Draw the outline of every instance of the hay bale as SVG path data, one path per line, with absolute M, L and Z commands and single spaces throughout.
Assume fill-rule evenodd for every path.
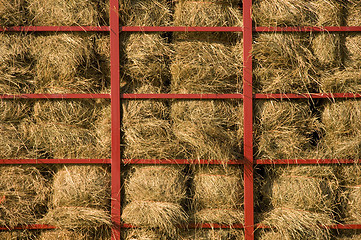
M 349 68 L 342 70 L 336 69 L 329 71 L 324 71 L 320 79 L 320 91 L 327 93 L 354 93 L 361 92 L 361 70 Z
M 16 125 L 12 124 L 4 123 L 0 123 L 0 159 L 16 159 L 14 158 L 20 159 L 29 157 L 26 142 L 22 137 L 21 132 L 17 127 Z
M 213 41 L 195 40 L 189 41 L 178 41 L 174 43 L 174 49 L 175 53 L 172 59 L 171 68 L 170 66 L 172 77 L 171 88 L 173 93 L 236 93 L 242 91 L 242 82 L 243 46 L 242 42 L 235 45 Z
M 340 34 L 336 33 L 317 33 L 311 40 L 312 48 L 313 52 L 319 63 L 322 68 L 326 68 L 328 69 L 331 67 L 336 67 L 341 66 L 341 39 Z
M 177 100 L 173 102 L 171 110 L 171 118 L 173 122 L 173 130 L 175 135 L 179 141 L 186 158 L 191 159 L 208 159 L 223 160 L 225 163 L 229 160 L 239 159 L 241 154 L 243 134 L 243 117 L 242 104 L 237 101 L 207 100 L 199 101 Z
M 346 37 L 345 44 L 346 48 L 345 53 L 346 54 L 345 59 L 345 66 L 357 69 L 361 69 L 361 34 L 357 33 L 355 34 L 350 34 Z
M 95 52 L 97 57 L 96 57 L 98 61 L 98 67 L 100 71 L 103 75 L 103 77 L 101 81 L 101 88 L 103 92 L 110 93 L 110 74 L 111 76 L 110 67 L 110 36 L 108 35 L 103 35 L 101 36 L 97 36 L 96 40 L 95 41 Z
M 253 18 L 257 26 L 310 26 L 315 25 L 316 15 L 315 11 L 313 6 L 309 0 L 301 0 L 303 1 L 295 0 L 257 0 L 253 5 Z
M 243 185 L 242 170 L 235 166 L 208 166 L 204 167 L 199 167 L 195 169 L 192 189 L 194 193 L 193 200 L 193 207 L 195 211 L 194 216 L 195 222 L 206 223 L 215 223 L 231 225 L 237 223 L 243 223 Z
M 38 239 L 39 240 L 60 239 L 63 240 L 86 240 L 86 236 L 82 233 L 78 231 L 76 232 L 67 230 L 59 229 L 60 230 L 55 230 L 45 231 L 41 233 Z
M 361 102 L 357 100 L 343 100 L 339 101 L 326 103 L 321 116 L 322 120 L 323 129 L 325 133 L 321 140 L 320 147 L 323 151 L 323 158 L 354 159 L 360 159 L 361 155 L 361 136 L 360 132 L 361 126 L 359 120 L 361 116 Z
M 310 0 L 311 10 L 314 12 L 315 16 L 315 25 L 320 26 L 341 26 L 343 21 L 343 7 L 340 1 L 336 0 L 312 0 L 311 2 Z
M 39 26 L 76 26 L 80 25 L 87 26 L 96 26 L 100 25 L 100 14 L 97 5 L 99 1 L 97 0 L 80 1 L 78 0 L 53 0 L 51 4 L 46 0 L 26 0 L 28 5 L 27 4 L 27 9 L 29 13 L 34 18 L 31 21 L 32 25 Z
M 26 225 L 35 223 L 44 209 L 49 191 L 46 180 L 37 168 L 29 166 L 0 166 L 0 173 L 1 176 L 0 181 L 0 225 L 9 227 L 13 227 L 19 225 Z
M 257 102 L 256 105 L 255 113 L 257 124 L 255 130 L 256 136 L 257 158 L 270 159 L 297 159 L 311 157 L 313 159 L 316 153 L 314 150 L 315 148 L 312 143 L 312 134 L 319 129 L 319 124 L 316 118 L 312 112 L 307 102 L 297 101 L 298 102 L 288 101 L 267 100 Z
M 244 240 L 244 234 L 242 230 L 232 229 L 199 229 L 195 230 L 189 230 L 182 233 L 182 240 Z
M 126 100 L 123 105 L 123 124 L 122 128 L 125 138 L 125 147 L 124 154 L 126 158 L 131 158 L 135 159 L 140 158 L 171 159 L 176 158 L 180 153 L 179 147 L 171 129 L 171 124 L 169 120 L 169 108 L 164 100 L 138 100 Z M 136 93 L 160 93 L 160 89 L 149 85 L 145 85 L 135 90 Z
M 112 224 L 110 218 L 110 214 L 107 210 L 93 208 L 83 207 L 58 207 L 50 210 L 46 215 L 40 222 L 46 224 L 53 225 L 61 229 L 88 231 L 100 228 L 106 226 L 110 227 Z
M 172 18 L 171 3 L 166 0 L 148 0 L 144 1 L 136 0 L 123 0 L 120 5 L 121 13 L 121 19 L 125 26 L 166 26 L 171 25 L 171 16 Z
M 69 166 L 65 166 L 55 174 L 53 182 L 52 197 L 51 203 L 53 207 L 85 207 L 92 208 L 107 209 L 110 203 L 110 175 L 106 169 L 100 166 L 88 165 L 83 166 L 79 165 L 71 165 Z
M 361 21 L 360 17 L 361 13 L 361 2 L 358 0 L 348 0 L 347 2 L 348 4 L 346 5 L 347 11 L 346 26 L 359 26 L 361 25 Z
M 328 229 L 323 227 L 328 225 L 335 224 L 331 217 L 327 214 L 323 213 L 319 213 L 302 210 L 287 208 L 276 208 L 266 214 L 265 219 L 262 223 L 266 225 L 270 226 L 279 233 L 278 236 L 281 236 L 281 239 L 291 240 L 292 239 L 317 239 L 326 240 L 330 239 L 330 233 Z
M 175 236 L 177 229 L 177 225 L 186 222 L 187 216 L 181 205 L 182 201 L 184 201 L 186 196 L 185 187 L 185 180 L 186 180 L 181 168 L 177 166 L 138 166 L 132 168 L 132 171 L 125 182 L 125 190 L 127 203 L 122 214 L 122 218 L 125 222 L 141 228 L 156 228 L 163 233 L 171 236 Z
M 264 33 L 258 35 L 253 46 L 253 54 L 256 64 L 254 71 L 255 78 L 254 85 L 256 92 L 267 93 L 302 93 L 314 91 L 318 83 L 315 77 L 315 67 L 314 65 L 315 57 L 312 52 L 308 49 L 309 41 L 306 35 L 302 34 L 286 33 Z
M 33 91 L 33 86 L 32 82 L 34 77 L 33 64 L 33 57 L 29 50 L 29 45 L 32 40 L 32 36 L 19 33 L 1 33 L 0 36 L 0 94 L 7 94 L 30 93 Z
M 0 113 L 0 122 L 15 123 L 26 117 L 30 112 L 31 108 L 30 102 L 26 100 L 20 100 L 22 99 L 16 100 L 4 99 L 0 99 L 0 109 L 2 110 Z
M 174 26 L 188 26 L 192 27 L 196 26 L 209 27 L 239 27 L 243 26 L 242 12 L 238 9 L 237 2 L 219 1 L 215 0 L 216 1 L 181 1 L 175 4 L 174 21 Z M 196 39 L 224 39 L 227 43 L 230 39 L 234 40 L 239 34 L 222 32 L 212 33 L 198 33 L 176 33 L 175 35 L 177 39 L 185 39 L 190 36 Z
M 149 229 L 143 229 L 135 228 L 137 229 L 126 230 L 123 235 L 124 235 L 123 239 L 128 240 L 166 240 L 168 239 L 165 235 L 153 230 Z
M 5 240 L 36 240 L 37 238 L 35 233 L 31 231 L 27 230 L 21 230 L 16 231 L 12 230 L 13 231 L 4 231 L 0 232 L 0 239 Z
M 100 156 L 104 157 L 105 158 L 111 158 L 111 136 L 112 138 L 111 131 L 111 106 L 110 102 L 107 101 L 106 103 L 102 103 L 100 111 L 98 117 L 95 122 L 95 131 L 97 135 L 97 148 L 98 146 Z
M 138 33 L 132 33 L 126 39 L 124 45 L 124 49 L 126 61 L 123 67 L 123 70 L 126 75 L 130 77 L 130 81 L 134 86 L 150 84 L 159 87 L 163 87 L 165 81 L 170 78 L 169 67 L 168 65 L 170 56 L 172 52 L 170 46 L 160 34 L 154 33 L 150 34 Z
M 25 25 L 24 0 L 0 0 L 0 26 L 21 26 Z
M 95 67 L 93 63 L 95 55 L 94 54 L 93 41 L 94 35 L 90 35 L 85 33 L 56 33 L 54 34 L 40 35 L 35 38 L 31 45 L 31 50 L 35 57 L 35 74 L 36 92 L 41 93 L 83 93 L 96 92 L 102 84 L 98 79 L 102 79 L 100 70 Z

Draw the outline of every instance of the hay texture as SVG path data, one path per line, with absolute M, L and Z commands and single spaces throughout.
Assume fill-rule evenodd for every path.
M 336 33 L 319 33 L 314 35 L 311 40 L 312 48 L 314 54 L 321 68 L 325 68 L 328 69 L 331 67 L 337 67 L 341 66 L 342 62 L 341 61 L 341 38 L 340 34 Z
M 52 190 L 50 209 L 48 213 L 41 221 L 65 229 L 79 229 L 83 230 L 90 229 L 95 229 L 105 226 L 103 225 L 110 226 L 111 224 L 108 209 L 110 202 L 110 175 L 105 168 L 97 166 L 82 166 L 73 165 L 69 166 L 65 166 L 55 174 Z
M 95 42 L 95 49 L 96 57 L 98 61 L 97 63 L 97 67 L 104 77 L 98 79 L 102 79 L 102 81 L 100 84 L 103 91 L 103 92 L 110 93 L 110 74 L 111 76 L 110 67 L 110 36 L 108 35 L 101 35 L 96 37 Z
M 357 100 L 340 100 L 342 101 L 331 102 L 327 102 L 322 113 L 322 126 L 325 134 L 321 140 L 320 147 L 324 153 L 323 158 L 354 159 L 360 159 L 361 155 L 361 134 L 360 132 L 361 128 L 359 119 L 361 114 L 361 102 Z
M 110 102 L 105 102 L 100 105 L 100 109 L 98 117 L 96 120 L 95 125 L 95 131 L 97 135 L 97 148 L 99 151 L 99 155 L 102 157 L 107 158 L 111 158 L 111 126 L 111 106 Z
M 97 145 L 97 137 L 92 125 L 98 113 L 93 100 L 63 100 L 47 101 L 49 100 L 36 102 L 34 106 L 34 118 L 29 127 L 29 140 L 33 149 L 39 154 L 48 155 L 48 157 L 59 158 L 94 158 L 101 155 L 102 151 L 101 146 Z
M 361 69 L 346 68 L 342 70 L 336 69 L 329 71 L 324 71 L 320 80 L 320 86 L 321 92 L 330 93 L 357 93 L 361 92 Z
M 172 92 L 179 93 L 236 93 L 242 91 L 242 83 L 243 45 L 241 42 L 234 45 L 230 44 L 213 41 L 195 40 L 189 41 L 176 41 L 174 44 L 174 53 L 170 67 L 172 76 L 172 80 L 171 84 Z
M 308 103 L 300 101 L 295 102 L 286 100 L 287 101 L 266 100 L 268 101 L 260 101 L 256 103 L 255 115 L 257 124 L 255 129 L 256 135 L 257 157 L 264 159 L 297 159 L 311 157 L 312 159 L 315 155 L 315 147 L 312 142 L 312 134 L 318 131 L 319 127 L 319 123 L 313 114 Z
M 126 158 L 140 159 L 143 158 L 166 159 L 173 159 L 180 155 L 179 147 L 171 128 L 171 123 L 169 119 L 169 108 L 164 100 L 156 100 L 150 99 L 148 100 L 128 100 L 123 103 L 123 122 L 122 129 L 124 133 L 125 140 L 125 144 L 124 154 Z M 139 93 L 160 93 L 160 89 L 149 85 L 145 85 L 134 92 Z
M 180 166 L 133 166 L 125 182 L 126 204 L 122 214 L 122 218 L 125 222 L 138 227 L 146 229 L 154 228 L 158 229 L 161 233 L 170 236 L 175 236 L 177 232 L 177 225 L 184 223 L 188 217 L 181 204 L 185 199 L 186 195 L 185 186 L 186 179 Z
M 32 93 L 33 89 L 33 80 L 34 76 L 33 65 L 33 57 L 29 50 L 29 45 L 33 38 L 31 35 L 27 35 L 18 33 L 1 33 L 0 36 L 0 94 L 9 94 L 28 93 Z M 3 6 L 0 4 L 0 8 Z
M 35 57 L 35 76 L 36 92 L 41 93 L 86 93 L 98 91 L 102 83 L 101 71 L 94 63 L 95 56 L 93 42 L 95 36 L 83 33 L 58 33 L 54 34 L 40 35 L 36 37 L 31 46 L 31 50 Z
M 361 24 L 361 17 L 360 19 L 361 11 L 361 2 L 358 0 L 351 0 L 347 1 L 348 4 L 346 5 L 347 13 L 346 25 L 349 26 L 360 26 Z
M 41 233 L 38 239 L 39 240 L 60 239 L 63 240 L 86 240 L 86 236 L 83 234 L 79 232 L 77 232 L 66 230 L 52 230 L 50 231 L 45 231 Z
M 13 227 L 19 225 L 26 225 L 35 223 L 44 209 L 49 191 L 46 179 L 41 174 L 37 168 L 29 166 L 1 166 L 0 171 L 1 178 L 0 179 L 0 225 L 9 227 Z
M 173 122 L 173 130 L 175 135 L 180 143 L 184 156 L 189 159 L 208 159 L 221 160 L 225 163 L 229 160 L 239 159 L 242 151 L 243 133 L 243 117 L 242 104 L 237 101 L 207 100 L 202 101 L 178 100 L 173 102 L 171 109 L 171 118 Z
M 330 235 L 329 230 L 321 227 L 334 223 L 332 214 L 335 206 L 338 187 L 338 183 L 332 167 L 326 166 L 293 166 L 291 167 L 277 167 L 272 169 L 272 173 L 267 175 L 268 181 L 262 186 L 262 191 L 266 200 L 270 203 L 271 210 L 265 213 L 262 223 L 272 227 L 274 231 L 285 239 L 329 239 Z
M 53 0 L 50 5 L 47 0 L 27 0 L 27 9 L 32 17 L 31 21 L 32 25 L 39 26 L 80 26 L 78 25 L 87 26 L 96 26 L 100 25 L 100 19 L 101 17 L 97 4 L 101 1 L 97 0 Z
M 256 92 L 265 93 L 305 93 L 314 91 L 318 83 L 315 74 L 315 61 L 316 59 L 312 52 L 308 49 L 309 40 L 306 35 L 302 34 L 276 33 L 264 33 L 258 35 L 255 40 L 253 50 L 253 55 L 256 63 L 254 71 L 255 81 L 254 86 Z
M 123 239 L 128 240 L 166 240 L 168 239 L 167 236 L 156 231 L 149 229 L 142 229 L 136 228 L 134 229 L 123 231 Z
M 315 25 L 322 26 L 339 26 L 341 23 L 341 15 L 342 7 L 338 1 L 334 0 L 300 0 L 302 1 L 294 0 L 257 0 L 253 6 L 253 17 L 257 26 L 279 26 L 283 27 L 288 26 L 311 26 Z
M 0 239 L 5 240 L 36 240 L 37 238 L 36 234 L 31 231 L 27 230 L 21 230 L 16 231 L 12 230 L 13 231 L 4 231 L 0 232 Z
M 342 191 L 341 195 L 342 199 L 341 211 L 342 221 L 349 224 L 355 224 L 361 220 L 361 187 L 361 167 L 357 164 L 352 164 L 348 165 L 344 165 L 338 166 L 338 175 L 342 187 Z
M 120 17 L 124 25 L 129 26 L 169 26 L 171 23 L 171 19 L 172 15 L 170 2 L 165 0 L 144 0 L 146 1 L 138 0 L 125 0 L 121 2 L 120 8 L 121 12 Z
M 345 65 L 346 67 L 350 67 L 356 69 L 361 69 L 361 34 L 357 33 L 355 34 L 350 34 L 346 37 L 345 44 L 346 48 Z
M 359 230 L 350 230 L 346 231 L 339 231 L 340 233 L 333 239 L 338 240 L 361 240 L 361 234 Z
M 213 166 L 205 166 L 195 167 L 195 169 L 192 188 L 194 193 L 193 200 L 194 218 L 196 223 L 215 223 L 231 225 L 238 223 L 243 223 L 243 179 L 242 177 L 243 171 L 237 167 L 231 166 Z
M 166 80 L 169 80 L 170 76 L 169 67 L 169 59 L 172 52 L 170 46 L 160 34 L 154 33 L 149 34 L 139 33 L 131 33 L 126 39 L 124 44 L 125 62 L 123 69 L 124 73 L 130 78 L 131 85 L 138 86 L 149 84 L 158 87 L 163 87 Z
M 24 4 L 24 0 L 1 0 L 0 3 L 0 26 L 20 26 L 24 25 L 25 21 Z
M 181 239 L 184 240 L 244 240 L 244 235 L 243 231 L 235 229 L 213 229 L 209 230 L 203 229 L 198 229 L 196 230 L 190 230 L 188 231 L 183 233 Z

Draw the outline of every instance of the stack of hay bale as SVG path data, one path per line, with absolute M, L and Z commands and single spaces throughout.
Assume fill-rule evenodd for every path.
M 263 194 L 270 207 L 268 212 L 264 214 L 262 223 L 272 227 L 273 233 L 266 232 L 259 238 L 264 240 L 277 238 L 290 240 L 293 239 L 330 239 L 330 232 L 323 227 L 334 223 L 333 214 L 338 186 L 333 167 L 327 166 L 289 166 L 287 167 L 275 167 L 266 175 L 267 182 L 263 187 Z
M 42 223 L 49 224 L 58 227 L 60 230 L 42 233 L 44 240 L 45 236 L 54 238 L 60 235 L 68 236 L 71 239 L 82 239 L 83 236 L 93 236 L 100 233 L 105 237 L 111 225 L 110 216 L 110 175 L 107 169 L 101 166 L 81 165 L 71 165 L 60 167 L 54 176 L 52 187 L 51 198 L 49 206 L 49 211 L 42 220 Z
M 48 197 L 49 189 L 47 181 L 38 169 L 32 166 L 7 166 L 5 165 L 0 167 L 0 172 L 1 176 L 0 181 L 0 226 L 5 226 L 11 228 L 20 225 L 36 224 L 46 210 L 46 205 Z M 16 236 L 17 235 L 23 235 L 20 233 L 10 233 L 0 232 L 1 239 L 4 239 L 8 235 Z

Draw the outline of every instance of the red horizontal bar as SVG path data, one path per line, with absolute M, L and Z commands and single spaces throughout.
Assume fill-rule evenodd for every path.
M 255 27 L 254 31 L 259 32 L 313 32 L 311 31 L 320 32 L 357 32 L 361 31 L 361 26 L 339 26 L 319 27 L 309 26 L 305 26 L 303 27 Z
M 126 99 L 243 99 L 243 94 L 123 94 L 122 93 L 121 98 Z
M 360 162 L 360 160 L 342 159 L 279 159 L 275 160 L 261 159 L 257 159 L 256 161 L 255 159 L 255 164 L 262 164 L 266 165 L 273 164 L 318 164 L 349 164 L 353 163 Z
M 323 226 L 319 226 L 321 227 L 331 229 L 344 229 L 348 230 L 353 229 L 361 229 L 361 224 L 334 224 L 336 225 Z M 260 224 L 256 224 L 256 227 L 258 228 L 267 229 L 272 227 L 266 225 Z
M 78 31 L 83 32 L 105 32 L 110 31 L 110 30 L 109 26 L 15 26 L 13 27 L 0 27 L 0 33 L 1 31 L 12 32 L 23 32 L 21 31 L 28 32 L 70 32 L 70 31 L 74 32 Z
M 44 229 L 56 229 L 56 227 L 55 226 L 40 224 L 34 224 L 30 225 L 23 225 L 10 228 L 6 227 L 0 226 L 0 230 L 10 231 L 11 230 L 22 230 L 27 229 L 31 230 Z
M 111 159 L 0 159 L 0 164 L 111 164 Z
M 38 99 L 110 99 L 110 94 L 20 94 L 16 95 L 0 95 L 0 99 L 14 99 L 19 98 Z
M 357 93 L 307 93 L 303 94 L 254 94 L 254 98 L 259 99 L 295 99 L 320 98 L 326 98 L 330 99 L 337 98 L 361 98 L 361 94 Z
M 201 27 L 181 26 L 122 26 L 124 27 L 120 27 L 120 31 L 123 32 L 160 32 L 158 31 L 165 32 L 241 32 L 243 31 L 243 27 Z
M 169 164 L 178 164 L 182 165 L 191 164 L 208 164 L 219 165 L 224 164 L 225 161 L 219 160 L 201 160 L 181 159 L 164 160 L 156 159 L 124 159 L 121 161 L 125 164 L 158 164 L 162 165 Z M 244 164 L 244 160 L 230 160 L 226 162 L 228 163 L 226 164 L 233 165 L 240 165 Z

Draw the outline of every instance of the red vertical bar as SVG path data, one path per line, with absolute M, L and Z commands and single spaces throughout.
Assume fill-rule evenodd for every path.
M 243 0 L 243 17 L 244 27 L 243 38 L 244 50 L 243 54 L 244 62 L 244 72 L 243 70 L 244 78 L 243 86 L 244 100 L 244 158 L 245 162 L 244 167 L 244 203 L 245 225 L 245 240 L 254 240 L 254 213 L 253 190 L 253 119 L 253 104 L 252 81 L 252 57 L 251 53 L 252 47 L 252 20 L 251 16 L 252 0 Z
M 112 240 L 120 240 L 120 226 L 121 204 L 121 183 L 120 174 L 121 170 L 120 137 L 120 78 L 119 66 L 120 64 L 119 39 L 119 7 L 118 0 L 110 0 L 110 34 L 111 80 L 111 138 L 112 140 L 111 163 L 111 216 L 113 225 L 112 230 Z

